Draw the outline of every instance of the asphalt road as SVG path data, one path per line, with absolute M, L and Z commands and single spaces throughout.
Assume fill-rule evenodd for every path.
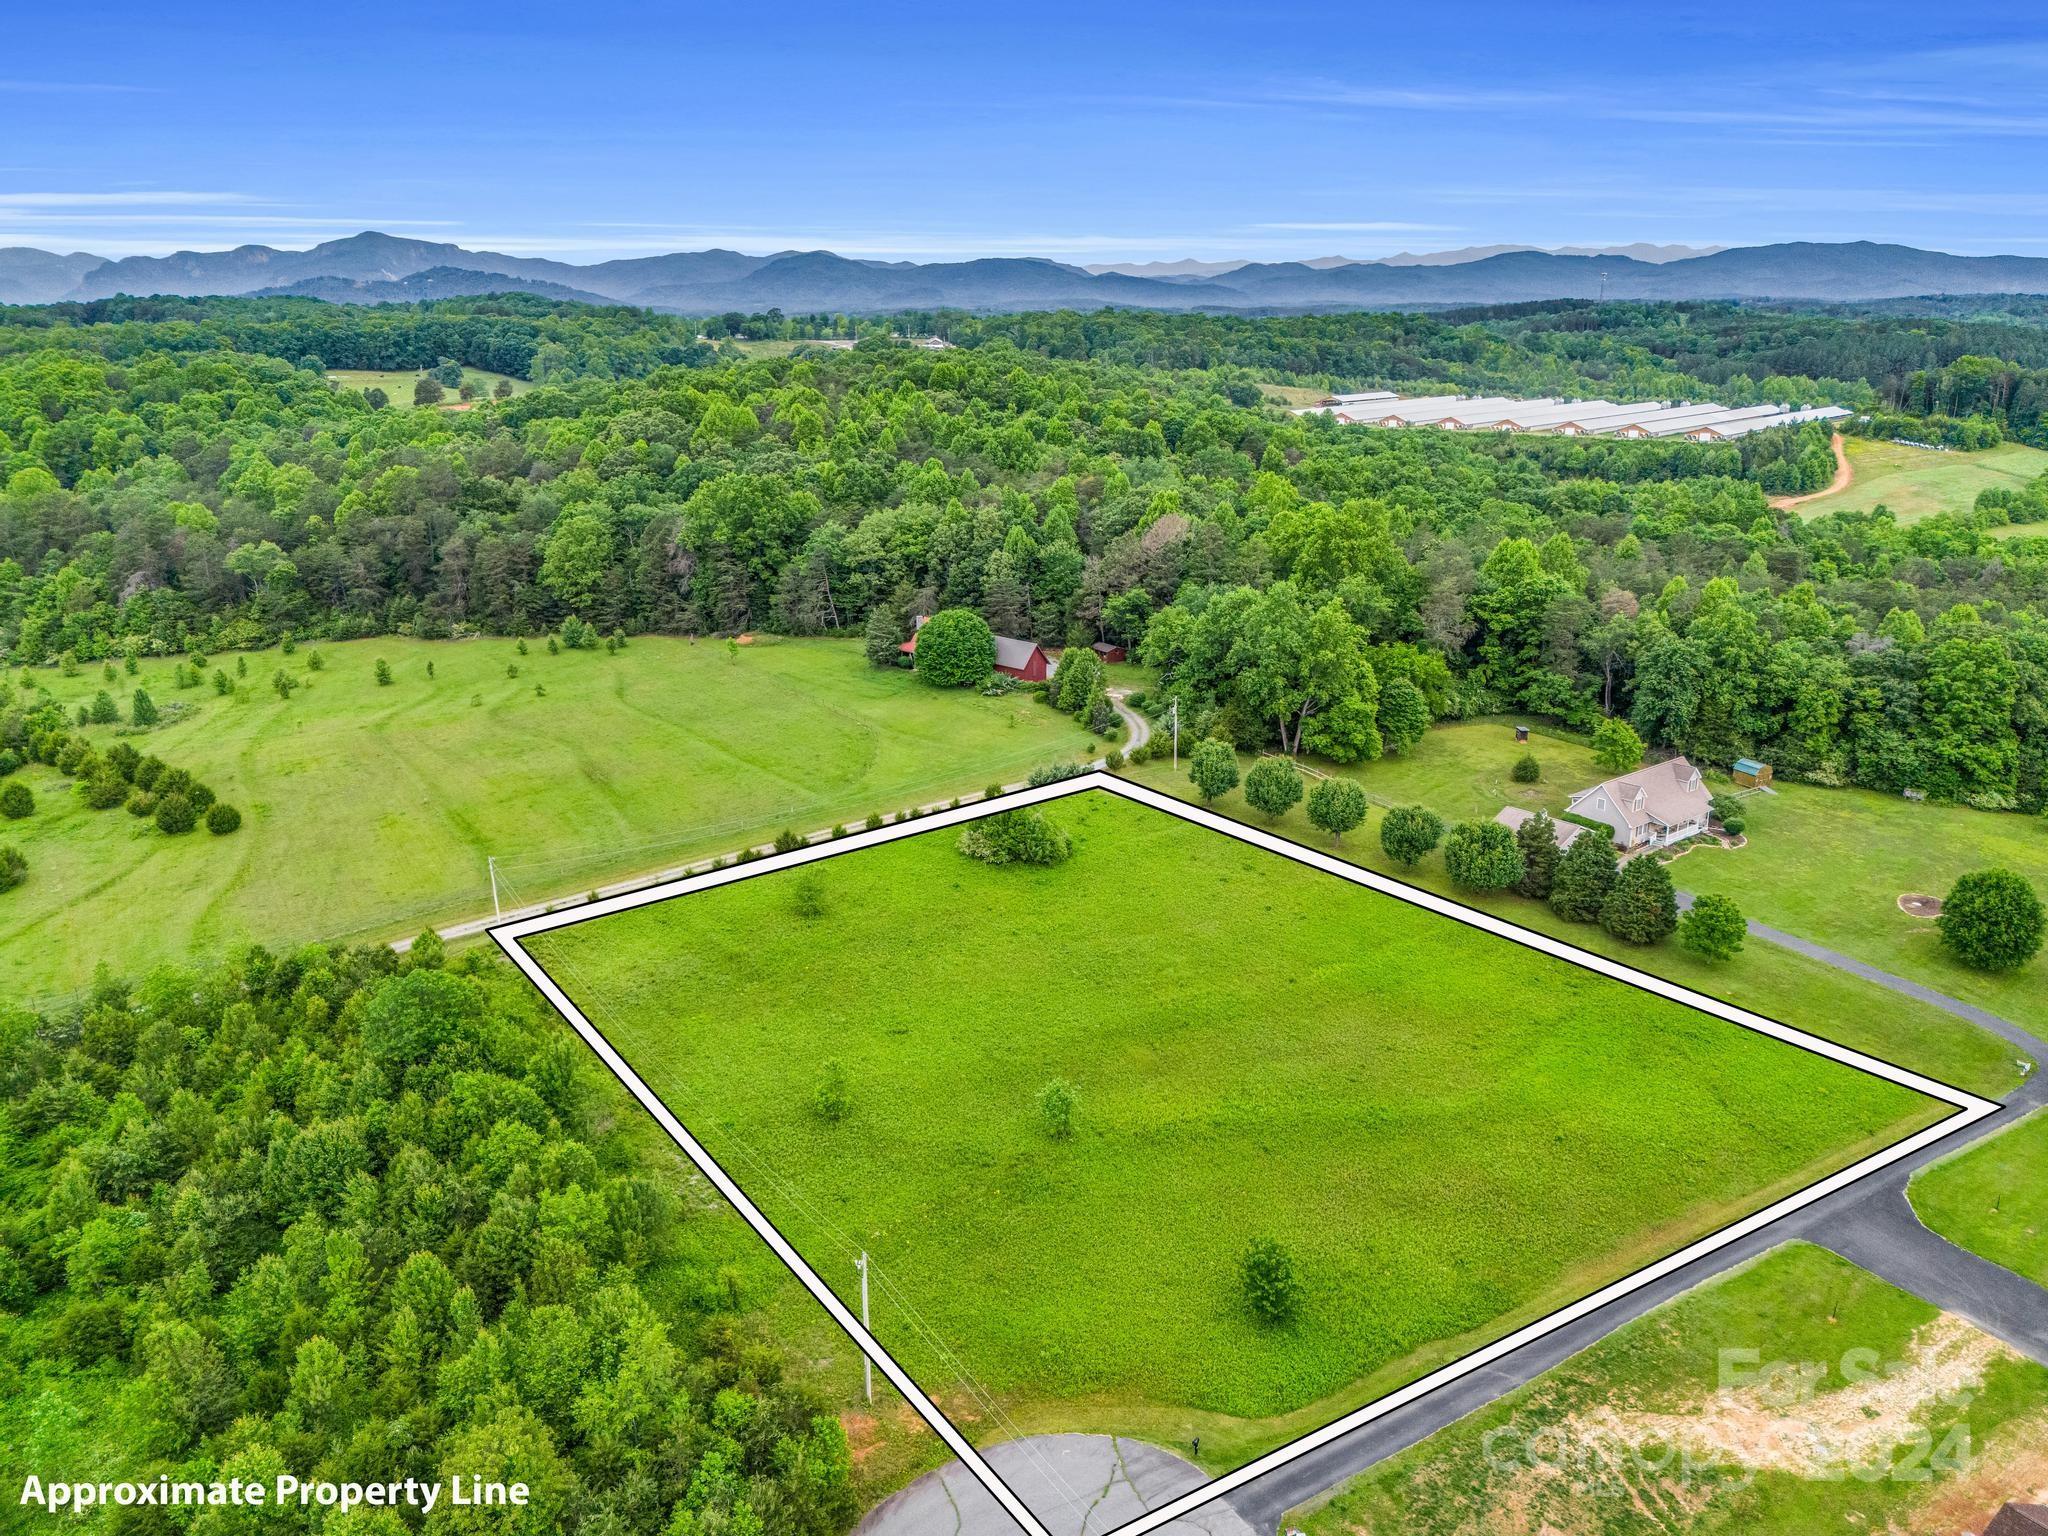
M 1206 1481 L 1207 1473 L 1159 1446 L 1122 1437 L 1067 1434 L 1030 1437 L 997 1445 L 985 1453 L 993 1469 L 1055 1536 L 1100 1536 Z M 856 1529 L 855 1536 L 1021 1536 L 1021 1529 L 977 1480 L 955 1461 L 920 1479 L 873 1510 Z M 1162 1536 L 1256 1536 L 1254 1529 L 1226 1504 L 1217 1502 L 1163 1528 Z

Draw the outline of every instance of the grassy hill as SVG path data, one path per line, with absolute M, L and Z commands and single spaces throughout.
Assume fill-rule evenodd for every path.
M 1092 741 L 1070 721 L 1021 694 L 993 699 L 926 688 L 907 672 L 869 668 L 854 642 L 763 640 L 731 657 L 722 644 L 647 636 L 614 657 L 600 650 L 549 655 L 538 640 L 520 657 L 510 639 L 434 643 L 389 639 L 317 647 L 325 668 L 311 669 L 312 648 L 252 654 L 232 697 L 172 685 L 170 661 L 144 663 L 140 676 L 107 683 L 97 668 L 35 674 L 69 709 L 106 687 L 124 706 L 137 681 L 163 706 L 186 704 L 184 718 L 127 740 L 195 774 L 247 817 L 236 835 L 168 837 L 119 810 L 92 811 L 51 768 L 21 770 L 40 802 L 35 816 L 0 828 L 31 860 L 29 881 L 0 898 L 0 992 L 36 997 L 80 988 L 102 958 L 120 975 L 253 939 L 275 945 L 339 936 L 385 937 L 491 911 L 486 855 L 497 855 L 507 898 L 538 899 L 768 837 L 788 823 L 806 829 L 1008 780 Z M 303 683 L 286 703 L 270 687 L 280 668 Z M 374 683 L 375 659 L 388 659 L 394 684 Z M 237 657 L 211 660 L 235 675 Z M 115 728 L 89 730 L 104 746 Z
M 1798 511 L 1809 517 L 1843 511 L 1867 511 L 1882 503 L 1904 522 L 1939 512 L 1970 512 L 1980 491 L 1993 486 L 2018 490 L 2048 469 L 2048 451 L 2013 443 L 1969 453 L 1911 447 L 1891 442 L 1852 437 L 1844 440 L 1854 477 L 1848 489 L 1802 503 Z
M 376 387 L 384 390 L 392 407 L 414 409 L 413 391 L 417 380 L 426 376 L 426 370 L 404 370 L 337 369 L 328 371 L 328 379 L 342 387 L 363 391 Z M 510 376 L 482 369 L 465 367 L 464 380 L 476 385 L 478 402 L 489 401 L 498 382 Z M 510 378 L 513 395 L 524 393 L 534 386 L 527 380 Z M 444 408 L 461 404 L 457 391 L 448 390 L 442 403 Z

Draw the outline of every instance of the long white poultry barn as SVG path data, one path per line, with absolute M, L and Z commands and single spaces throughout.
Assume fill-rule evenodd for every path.
M 1792 407 L 1783 405 L 1727 406 L 1712 402 L 1636 402 L 1442 395 L 1401 398 L 1389 390 L 1335 395 L 1294 414 L 1326 414 L 1343 424 L 1386 428 L 1433 427 L 1444 430 L 1504 432 L 1645 439 L 1679 437 L 1702 442 L 1724 441 L 1768 428 L 1844 418 L 1851 412 L 1839 406 Z

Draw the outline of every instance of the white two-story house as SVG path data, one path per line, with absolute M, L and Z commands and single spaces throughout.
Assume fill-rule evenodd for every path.
M 1571 796 L 1569 811 L 1611 827 L 1616 848 L 1624 850 L 1667 846 L 1706 831 L 1710 818 L 1710 796 L 1697 769 L 1681 756 L 1606 781 Z

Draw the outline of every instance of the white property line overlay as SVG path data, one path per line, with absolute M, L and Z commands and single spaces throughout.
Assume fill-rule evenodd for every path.
M 1144 1536 L 1264 1475 L 1496 1361 L 2000 1110 L 1997 1103 L 1599 955 L 1097 769 L 1053 784 L 1014 792 L 574 907 L 493 926 L 489 934 L 870 1359 L 1029 1536 L 1053 1536 L 704 1148 L 519 942 L 526 938 L 669 899 L 962 823 L 995 813 L 1099 789 L 1212 831 L 1887 1080 L 1956 1107 L 1957 1113 L 1786 1197 L 1118 1527 L 1105 1536 Z

